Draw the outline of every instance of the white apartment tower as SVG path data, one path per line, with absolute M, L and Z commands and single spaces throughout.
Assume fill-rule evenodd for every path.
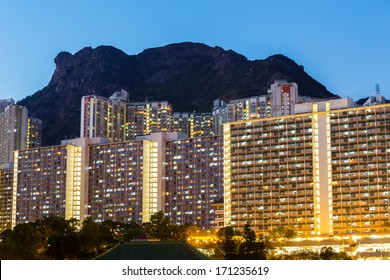
M 126 101 L 128 97 L 128 93 L 123 90 L 115 93 L 108 99 L 97 95 L 91 95 L 82 97 L 81 106 L 81 114 L 80 137 L 88 137 L 92 138 L 97 137 L 104 137 L 114 142 L 122 141 L 126 141 L 126 125 L 127 121 L 126 114 Z
M 23 149 L 27 148 L 27 137 L 28 115 L 28 111 L 24 106 L 16 105 L 15 104 L 14 100 L 10 99 L 5 100 L 0 100 L 0 162 L 13 162 L 13 154 L 15 150 Z
M 276 80 L 274 84 L 273 83 L 268 91 L 271 110 L 271 115 L 275 117 L 276 116 L 284 116 L 296 114 L 294 110 L 295 106 L 298 102 L 298 85 L 295 83 L 289 83 L 285 80 Z
M 214 131 L 216 135 L 223 133 L 222 124 L 230 122 L 241 121 L 288 115 L 295 114 L 295 105 L 298 104 L 298 87 L 296 83 L 291 83 L 284 80 L 276 80 L 271 86 L 267 94 L 232 100 L 227 103 L 219 99 L 215 100 L 213 106 Z

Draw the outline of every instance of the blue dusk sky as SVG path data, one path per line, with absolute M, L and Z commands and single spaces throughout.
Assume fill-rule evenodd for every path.
M 61 51 L 75 52 L 87 46 L 111 45 L 122 50 L 128 54 L 137 54 L 148 48 L 186 41 L 198 42 L 233 50 L 251 60 L 262 59 L 274 54 L 284 54 L 304 66 L 307 73 L 326 86 L 329 91 L 343 97 L 349 96 L 356 100 L 374 94 L 374 85 L 378 83 L 384 96 L 390 100 L 390 1 L 385 0 L 325 1 L 299 0 L 242 0 L 238 1 L 200 0 L 195 1 L 173 0 L 165 0 L 131 1 L 117 0 L 103 1 L 93 0 L 42 1 L 0 0 L 0 99 L 11 97 L 18 101 L 42 88 L 48 84 L 55 68 L 54 58 Z

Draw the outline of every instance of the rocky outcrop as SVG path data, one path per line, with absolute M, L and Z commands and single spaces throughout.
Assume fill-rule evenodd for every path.
M 314 97 L 329 97 L 334 96 L 324 86 L 316 81 L 305 72 L 304 68 L 285 56 L 278 54 L 262 60 L 250 61 L 245 57 L 231 50 L 227 51 L 219 47 L 211 47 L 204 44 L 185 42 L 145 50 L 137 55 L 127 55 L 122 51 L 110 46 L 101 46 L 94 49 L 89 47 L 84 48 L 73 55 L 67 52 L 60 52 L 55 59 L 56 67 L 51 80 L 46 87 L 18 103 L 27 106 L 30 114 L 43 120 L 43 145 L 57 144 L 63 139 L 79 136 L 80 111 L 81 97 L 90 94 L 98 94 L 106 97 L 118 90 L 123 89 L 129 92 L 131 101 L 156 100 L 167 100 L 173 104 L 175 111 L 210 111 L 214 99 L 221 98 L 227 101 L 231 99 L 256 95 L 266 92 L 275 79 L 286 79 L 297 83 L 299 87 L 299 94 Z

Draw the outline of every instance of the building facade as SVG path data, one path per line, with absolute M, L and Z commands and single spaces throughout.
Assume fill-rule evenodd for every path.
M 96 95 L 91 95 L 82 97 L 81 104 L 81 114 L 80 137 L 90 137 L 88 138 L 103 137 L 108 139 L 112 142 L 122 142 L 128 140 L 133 140 L 137 136 L 158 132 L 167 132 L 171 131 L 172 112 L 172 106 L 166 101 L 140 102 L 128 102 L 128 93 L 123 90 L 115 93 L 108 98 L 103 97 Z
M 175 224 L 182 225 L 187 223 L 195 225 L 202 228 L 210 228 L 215 226 L 215 210 L 211 205 L 223 197 L 223 153 L 222 136 L 212 136 L 206 137 L 188 138 L 170 141 L 166 142 L 165 203 L 165 215 Z
M 295 106 L 298 102 L 298 85 L 295 83 L 289 83 L 285 80 L 276 80 L 274 84 L 273 83 L 268 91 L 270 107 L 271 116 L 278 116 L 295 115 Z
M 331 216 L 333 223 L 333 234 L 378 233 L 383 231 L 385 223 L 390 220 L 390 122 L 390 105 L 382 105 L 354 108 L 350 110 L 341 110 L 331 111 L 328 116 L 330 129 L 331 159 L 332 183 L 331 187 L 332 191 L 331 197 L 333 210 Z
M 12 215 L 12 225 L 27 222 L 31 222 L 51 215 L 63 217 L 67 219 L 72 218 L 80 219 L 81 215 L 80 211 L 81 199 L 81 148 L 76 146 L 67 145 L 15 151 L 14 173 L 13 184 L 13 197 L 15 202 Z
M 329 102 L 313 103 L 311 112 L 307 113 L 248 121 L 234 122 L 224 126 L 224 152 L 225 224 L 242 229 L 247 222 L 258 232 L 265 233 L 280 226 L 293 228 L 300 236 L 306 237 L 323 235 L 366 234 L 383 232 L 385 223 L 389 221 L 390 202 L 388 179 L 390 172 L 389 153 L 389 131 L 390 104 L 338 109 L 333 109 L 337 104 Z
M 314 234 L 314 197 L 313 180 L 312 115 L 300 115 L 293 117 L 265 118 L 258 120 L 226 124 L 224 136 L 225 162 L 224 182 L 225 194 L 224 200 L 225 206 L 225 224 L 239 228 L 243 228 L 246 223 L 250 223 L 254 230 L 265 233 L 279 226 L 290 227 L 297 231 Z
M 110 144 L 97 144 L 89 146 L 89 161 L 88 184 L 88 216 L 91 216 L 94 221 L 101 222 L 105 220 L 114 220 L 120 222 L 128 223 L 133 222 L 138 223 L 142 223 L 142 202 L 143 178 L 143 141 L 130 141 Z
M 2 107 L 0 107 L 4 109 L 0 113 L 0 162 L 13 162 L 13 151 L 21 149 L 27 149 L 27 144 L 28 110 L 23 106 L 15 105 L 13 100 L 9 98 L 8 102 L 3 101 Z
M 13 195 L 13 167 L 12 163 L 4 163 L 0 165 L 0 232 L 7 229 L 11 229 L 12 227 L 11 221 L 12 219 Z
M 217 99 L 213 101 L 213 110 L 212 108 L 213 124 L 214 128 L 213 128 L 215 136 L 216 135 L 223 135 L 223 124 L 227 122 L 227 103 L 221 99 Z
M 212 113 L 184 113 L 174 112 L 172 117 L 171 130 L 173 132 L 177 132 L 186 134 L 190 138 L 198 137 L 209 136 L 215 135 L 214 128 L 214 119 Z
M 63 141 L 61 146 L 39 148 L 16 151 L 13 184 L 14 209 L 12 213 L 12 225 L 25 222 L 30 222 L 51 215 L 77 219 L 83 221 L 88 215 L 96 222 L 111 220 L 127 223 L 134 222 L 139 224 L 150 221 L 150 216 L 159 211 L 170 212 L 173 216 L 167 215 L 172 222 L 178 224 L 191 221 L 202 227 L 212 227 L 215 219 L 214 211 L 210 204 L 223 197 L 222 174 L 222 137 L 201 137 L 190 139 L 183 134 L 161 132 L 148 135 L 132 141 L 109 143 L 103 138 L 81 138 Z M 177 156 L 185 153 L 190 155 L 178 161 Z
M 245 98 L 231 100 L 227 103 L 218 99 L 214 101 L 213 107 L 214 131 L 216 134 L 223 133 L 222 125 L 225 123 L 248 120 L 295 114 L 295 106 L 299 103 L 298 94 L 298 87 L 296 83 L 291 83 L 284 80 L 277 80 L 271 86 L 267 93 L 262 95 Z
M 339 99 L 310 103 L 297 103 L 297 84 L 277 80 L 267 95 L 239 100 L 228 104 L 223 112 L 224 102 L 213 104 L 222 114 L 218 120 L 231 120 L 223 125 L 223 135 L 204 136 L 212 126 L 212 114 L 175 114 L 172 120 L 172 107 L 166 102 L 127 103 L 125 93 L 116 93 L 112 100 L 90 96 L 84 98 L 84 119 L 93 116 L 96 120 L 87 132 L 102 130 L 101 136 L 112 138 L 110 144 L 102 138 L 84 137 L 63 142 L 61 146 L 17 150 L 14 154 L 15 161 L 12 179 L 9 168 L 1 170 L 0 184 L 3 195 L 0 200 L 6 210 L 0 218 L 3 227 L 55 215 L 82 220 L 89 216 L 95 221 L 101 222 L 107 220 L 141 223 L 150 221 L 150 216 L 161 210 L 174 224 L 181 225 L 188 223 L 204 228 L 221 227 L 221 206 L 223 202 L 223 225 L 241 229 L 248 223 L 258 233 L 267 234 L 277 227 L 288 227 L 297 232 L 300 237 L 307 237 L 381 233 L 390 220 L 390 104 L 356 107 L 351 99 Z M 120 141 L 120 134 L 133 140 Z M 4 112 L 10 107 L 0 102 Z M 9 179 L 13 182 L 10 196 Z M 168 132 L 176 129 L 180 132 Z
M 171 127 L 172 123 L 172 106 L 169 102 L 165 101 L 153 101 L 151 102 L 129 102 L 127 105 L 128 114 L 127 133 L 129 140 L 135 139 L 137 135 L 138 136 L 147 135 L 151 133 L 164 132 L 168 132 L 172 131 Z
M 42 146 L 42 120 L 41 120 L 37 118 L 30 117 L 28 118 L 27 131 L 27 140 L 26 147 L 29 148 L 37 148 Z
M 100 137 L 104 137 L 114 142 L 126 140 L 127 111 L 126 102 L 126 98 L 127 92 L 124 91 L 115 93 L 109 98 L 105 98 L 97 95 L 84 96 L 81 101 L 81 110 L 80 133 L 80 138 L 87 137 L 91 138 Z

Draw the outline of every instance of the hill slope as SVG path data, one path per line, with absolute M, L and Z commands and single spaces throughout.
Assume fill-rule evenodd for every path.
M 286 79 L 297 83 L 299 88 L 299 94 L 316 97 L 332 97 L 333 95 L 321 84 L 308 75 L 303 68 L 292 60 L 282 55 L 275 55 L 262 60 L 251 61 L 231 50 L 227 51 L 219 47 L 210 47 L 204 44 L 187 42 L 168 45 L 163 47 L 147 49 L 137 55 L 128 55 L 112 46 L 101 46 L 94 49 L 88 47 L 81 50 L 73 55 L 67 52 L 60 52 L 55 59 L 56 68 L 51 80 L 46 87 L 18 103 L 27 107 L 31 116 L 37 117 L 43 120 L 43 145 L 59 144 L 60 140 L 79 136 L 80 111 L 81 97 L 85 95 L 94 94 L 108 97 L 117 90 L 123 89 L 130 93 L 130 101 L 159 100 L 167 100 L 172 103 L 175 111 L 211 111 L 212 101 L 217 98 L 221 98 L 227 101 L 231 99 L 256 95 L 266 92 L 275 79 Z

